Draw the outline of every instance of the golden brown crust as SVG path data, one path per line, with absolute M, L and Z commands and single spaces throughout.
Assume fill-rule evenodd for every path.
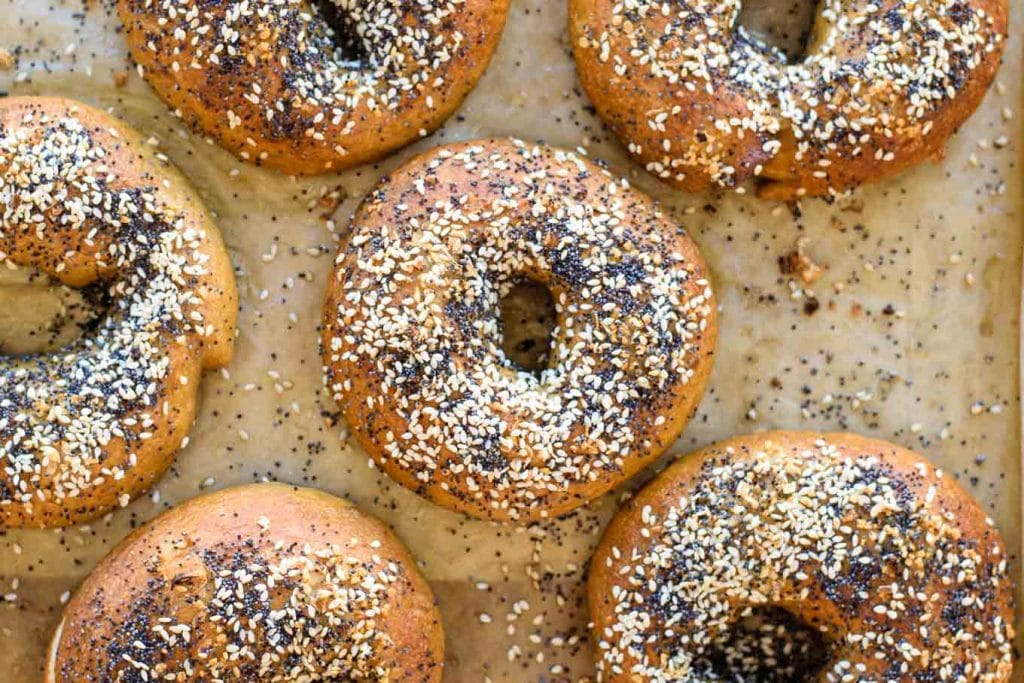
M 410 161 L 372 191 L 360 208 L 328 289 L 321 343 L 330 388 L 363 446 L 395 480 L 444 506 L 483 518 L 522 521 L 565 514 L 633 475 L 674 442 L 695 409 L 708 379 L 717 332 L 715 307 L 706 267 L 694 243 L 653 201 L 587 160 L 569 152 L 507 140 L 484 140 L 436 149 Z M 517 371 L 501 352 L 497 316 L 499 296 L 524 277 L 549 288 L 559 308 L 550 366 L 538 377 Z
M 0 411 L 0 454 L 20 464 L 0 471 L 0 527 L 66 526 L 93 519 L 150 487 L 169 466 L 194 419 L 202 369 L 222 367 L 231 360 L 238 303 L 231 264 L 215 224 L 188 182 L 132 130 L 108 114 L 79 103 L 58 98 L 18 97 L 0 101 L 0 173 L 7 182 L 0 194 L 0 209 L 9 212 L 0 222 L 0 260 L 34 268 L 70 287 L 99 287 L 112 301 L 110 314 L 96 330 L 61 352 L 0 361 L 0 394 L 6 401 Z M 35 183 L 22 174 L 27 164 L 37 173 Z M 64 183 L 47 182 L 51 173 L 63 174 Z M 42 223 L 26 218 L 41 211 L 47 217 Z
M 1007 681 L 1012 666 L 1013 602 L 1005 545 L 985 513 L 964 489 L 916 453 L 886 442 L 850 434 L 780 431 L 729 439 L 680 458 L 628 502 L 609 525 L 591 561 L 588 595 L 600 666 L 608 682 L 660 681 L 670 674 L 667 662 L 651 664 L 658 651 L 674 657 L 681 649 L 696 680 L 700 680 L 698 661 L 752 608 L 778 607 L 825 636 L 820 676 L 838 672 L 848 663 L 862 680 L 934 681 L 938 680 Z M 646 628 L 636 628 L 633 608 L 623 608 L 623 600 L 640 606 L 653 595 L 650 586 L 664 587 L 667 576 L 682 577 L 688 560 L 699 571 L 694 580 L 708 596 L 686 616 L 664 605 Z M 651 637 L 645 662 L 622 638 L 634 632 Z M 655 568 L 651 554 L 659 547 L 675 547 L 672 561 Z M 670 531 L 684 525 L 702 530 L 698 545 L 680 545 L 680 540 L 694 535 Z M 822 520 L 837 520 L 831 533 L 806 542 Z M 633 579 L 637 567 L 646 567 L 645 586 L 637 599 Z M 675 615 L 675 637 L 665 636 L 664 621 Z M 676 639 L 690 633 L 690 645 L 680 647 Z M 720 536 L 718 520 L 734 522 Z M 917 654 L 904 658 L 900 647 Z M 720 564 L 723 547 L 729 564 Z M 819 501 L 801 499 L 806 493 Z
M 125 539 L 97 566 L 68 603 L 53 643 L 47 683 L 141 679 L 142 672 L 192 671 L 190 678 L 205 680 L 223 675 L 236 680 L 304 680 L 302 676 L 326 675 L 335 680 L 363 679 L 435 683 L 441 679 L 444 643 L 441 620 L 430 589 L 404 546 L 384 525 L 340 499 L 318 491 L 279 484 L 259 484 L 238 487 L 193 499 L 167 512 Z M 270 575 L 277 579 L 265 597 L 260 595 Z M 305 573 L 288 575 L 283 567 L 301 566 Z M 168 634 L 189 634 L 189 639 L 172 641 Z
M 998 67 L 1007 29 L 1006 0 L 912 1 L 829 0 L 820 10 L 814 37 L 804 60 L 791 64 L 734 24 L 741 8 L 738 0 L 713 3 L 693 0 L 669 7 L 658 1 L 570 0 L 570 34 L 581 81 L 602 118 L 627 145 L 632 156 L 665 182 L 691 191 L 740 186 L 748 178 L 760 178 L 758 195 L 779 201 L 834 194 L 895 174 L 911 165 L 941 156 L 944 142 L 978 106 Z
M 412 3 L 383 0 L 337 2 L 337 13 L 347 35 L 331 38 L 320 2 L 254 0 L 244 3 L 166 2 L 162 0 L 119 0 L 119 8 L 131 54 L 158 95 L 192 127 L 213 138 L 241 158 L 291 174 L 309 175 L 341 170 L 378 159 L 438 128 L 459 106 L 483 74 L 499 42 L 508 10 L 508 0 L 468 0 L 456 4 L 446 0 Z M 336 52 L 338 41 L 357 51 L 356 66 L 339 62 L 347 56 Z

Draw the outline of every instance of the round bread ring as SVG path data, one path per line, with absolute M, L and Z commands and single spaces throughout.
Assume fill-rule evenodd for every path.
M 188 183 L 131 129 L 108 114 L 76 102 L 56 98 L 18 97 L 0 99 L 0 260 L 37 269 L 65 286 L 94 288 L 111 301 L 109 312 L 94 330 L 60 351 L 0 360 L 0 528 L 65 526 L 85 522 L 106 512 L 149 488 L 167 470 L 194 420 L 202 370 L 225 366 L 232 357 L 238 300 L 230 261 L 214 222 Z
M 252 484 L 198 497 L 170 510 L 126 538 L 87 577 L 68 604 L 51 643 L 45 681 L 49 683 L 146 679 L 133 676 L 187 672 L 189 680 L 289 681 L 310 680 L 381 680 L 435 683 L 442 679 L 444 646 L 442 622 L 430 588 L 399 539 L 381 523 L 345 501 L 322 492 L 279 484 Z
M 779 608 L 824 636 L 826 652 L 810 653 L 826 664 L 811 680 L 908 681 L 959 680 L 995 682 L 1008 680 L 1013 662 L 1013 584 L 1004 543 L 990 519 L 964 489 L 919 455 L 895 445 L 855 435 L 781 431 L 730 439 L 680 458 L 629 501 L 610 523 L 591 561 L 588 594 L 599 667 L 608 683 L 689 680 L 733 680 L 707 676 L 707 657 L 727 641 L 735 660 L 760 669 L 728 671 L 747 680 L 806 680 L 775 675 L 765 664 L 789 639 L 778 638 L 768 647 L 758 634 L 750 660 L 740 658 L 742 642 L 725 640 L 752 609 Z
M 377 160 L 436 129 L 457 109 L 484 72 L 498 44 L 507 15 L 509 0 L 317 0 L 230 0 L 214 3 L 191 0 L 119 0 L 119 10 L 132 56 L 158 95 L 193 128 L 245 160 L 290 174 L 313 175 L 336 171 Z M 319 6 L 331 4 L 350 34 L 336 38 Z M 367 56 L 359 63 L 348 62 L 337 42 L 358 46 Z
M 941 158 L 945 141 L 977 108 L 999 65 L 1007 28 L 1007 0 L 826 0 L 820 8 L 804 60 L 789 64 L 783 54 L 757 41 L 738 22 L 741 0 L 712 3 L 698 0 L 667 4 L 659 0 L 570 0 L 570 32 L 580 80 L 599 113 L 637 161 L 668 184 L 691 191 L 739 187 L 747 178 L 759 178 L 759 197 L 789 201 L 805 196 L 834 195 L 894 174 L 924 160 Z
M 357 212 L 328 287 L 321 341 L 328 389 L 340 404 L 360 443 L 396 481 L 441 505 L 480 518 L 520 522 L 562 515 L 600 495 L 636 473 L 674 442 L 695 410 L 708 380 L 717 332 L 716 312 L 707 267 L 692 240 L 648 197 L 576 153 L 515 141 L 490 139 L 439 148 L 413 159 L 373 189 Z M 500 298 L 525 278 L 548 288 L 555 302 L 557 320 L 548 367 L 538 376 L 518 369 L 501 352 Z

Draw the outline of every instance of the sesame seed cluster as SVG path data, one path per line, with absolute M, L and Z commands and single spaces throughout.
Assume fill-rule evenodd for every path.
M 805 176 L 797 193 L 832 194 L 885 172 L 878 167 L 897 167 L 936 152 L 926 142 L 936 125 L 943 139 L 973 110 L 992 75 L 1004 42 L 1005 8 L 993 3 L 952 0 L 828 0 L 822 4 L 806 57 L 793 63 L 738 24 L 741 1 L 575 0 L 581 23 L 574 30 L 576 56 L 583 75 L 596 64 L 627 88 L 605 100 L 600 77 L 588 86 L 592 99 L 649 172 L 668 182 L 694 190 L 712 186 L 734 188 L 751 175 L 786 180 L 797 166 Z
M 94 328 L 70 346 L 53 353 L 0 358 L 0 515 L 29 511 L 36 505 L 69 503 L 88 496 L 91 490 L 127 476 L 171 409 L 165 398 L 164 384 L 180 380 L 170 376 L 170 347 L 191 344 L 212 332 L 200 307 L 203 302 L 194 285 L 207 271 L 208 254 L 201 247 L 202 233 L 188 226 L 174 209 L 161 204 L 147 186 L 126 184 L 106 162 L 107 153 L 88 128 L 71 113 L 60 118 L 29 110 L 16 125 L 0 126 L 0 260 L 38 268 L 51 277 L 77 285 L 86 285 L 109 310 Z M 112 140 L 120 137 L 117 130 L 102 132 Z
M 185 119 L 235 150 L 242 158 L 296 172 L 314 173 L 343 168 L 374 158 L 439 126 L 481 74 L 497 41 L 508 2 L 487 3 L 476 0 L 338 0 L 237 0 L 215 3 L 192 0 L 121 0 L 121 13 L 139 70 Z M 305 154 L 322 166 L 304 165 L 300 154 Z M 492 17 L 501 19 L 491 31 Z
M 769 438 L 751 437 L 749 445 L 738 440 L 689 456 L 658 479 L 628 507 L 628 535 L 611 531 L 595 558 L 608 585 L 591 586 L 591 600 L 606 600 L 606 616 L 596 618 L 600 669 L 610 680 L 679 681 L 748 680 L 798 680 L 818 669 L 822 681 L 1003 681 L 1009 674 L 1013 662 L 1008 558 L 990 520 L 939 471 L 920 458 L 857 443 L 840 447 L 827 438 L 798 438 L 787 447 Z M 757 611 L 775 609 L 790 617 L 738 633 L 737 626 Z
M 436 501 L 484 517 L 527 519 L 566 511 L 603 492 L 661 452 L 677 436 L 704 388 L 715 331 L 713 298 L 705 268 L 691 241 L 645 197 L 577 154 L 513 141 L 480 141 L 437 150 L 414 161 L 372 192 L 353 222 L 352 234 L 339 257 L 326 307 L 322 342 L 329 390 L 342 405 L 361 440 L 394 477 Z M 503 295 L 526 278 L 544 285 L 553 295 L 557 322 L 548 366 L 536 375 L 516 367 L 503 353 L 498 312 Z
M 387 599 L 389 588 L 400 577 L 400 567 L 376 555 L 367 563 L 353 557 L 341 546 L 317 548 L 292 542 L 251 542 L 206 549 L 185 561 L 199 563 L 188 571 L 168 578 L 156 560 L 145 593 L 138 595 L 105 644 L 106 679 L 125 683 L 192 678 L 214 681 L 247 680 L 272 681 L 390 680 L 389 670 L 380 657 L 393 643 L 376 625 L 389 606 Z

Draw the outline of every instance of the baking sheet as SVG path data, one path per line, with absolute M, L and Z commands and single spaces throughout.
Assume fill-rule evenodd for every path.
M 159 143 L 202 193 L 217 216 L 236 266 L 242 307 L 236 359 L 228 372 L 205 377 L 201 410 L 190 444 L 152 494 L 89 526 L 60 531 L 18 531 L 0 535 L 0 681 L 39 681 L 46 642 L 68 592 L 127 531 L 176 503 L 206 490 L 267 478 L 309 485 L 345 496 L 391 524 L 418 558 L 440 601 L 448 637 L 447 681 L 583 681 L 593 677 L 581 582 L 589 553 L 622 491 L 562 521 L 517 528 L 472 521 L 433 506 L 389 482 L 350 439 L 336 408 L 322 392 L 315 332 L 335 244 L 359 198 L 385 173 L 410 155 L 446 141 L 490 135 L 515 135 L 588 151 L 663 201 L 694 236 L 712 266 L 722 311 L 719 350 L 711 386 L 697 416 L 668 456 L 737 433 L 783 427 L 853 430 L 913 447 L 948 468 L 980 499 L 1003 531 L 1020 575 L 1021 491 L 1018 331 L 1021 283 L 1021 183 L 1019 146 L 1021 42 L 1014 31 L 997 81 L 980 110 L 952 141 L 942 164 L 924 166 L 833 205 L 815 200 L 791 208 L 737 195 L 693 195 L 668 189 L 632 166 L 592 114 L 577 82 L 566 36 L 564 0 L 515 0 L 501 47 L 482 83 L 443 130 L 381 164 L 326 178 L 295 180 L 244 165 L 180 126 L 124 61 L 126 50 L 108 2 L 0 0 L 0 47 L 19 56 L 15 68 L 0 72 L 0 92 L 60 94 L 109 108 Z M 0 282 L 0 343 L 9 351 L 26 341 L 25 330 L 61 314 L 60 293 L 26 281 L 24 273 L 3 272 Z M 1021 0 L 1011 0 L 1013 27 L 1021 28 Z M 772 16 L 763 1 L 750 14 Z

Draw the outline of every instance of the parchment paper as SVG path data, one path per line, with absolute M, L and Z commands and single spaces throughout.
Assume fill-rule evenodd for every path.
M 425 503 L 372 468 L 323 394 L 315 333 L 337 237 L 359 199 L 381 175 L 415 152 L 452 140 L 491 135 L 515 135 L 588 151 L 666 203 L 696 238 L 712 266 L 722 310 L 720 343 L 713 382 L 699 412 L 670 456 L 732 434 L 782 427 L 854 430 L 915 448 L 943 465 L 983 502 L 1005 535 L 1016 563 L 1020 555 L 1021 514 L 1018 331 L 1021 283 L 1019 128 L 1021 42 L 1014 34 L 998 79 L 981 109 L 952 141 L 942 164 L 922 166 L 834 205 L 815 200 L 791 208 L 737 195 L 691 195 L 668 189 L 630 164 L 598 122 L 580 92 L 567 42 L 565 0 L 516 0 L 497 56 L 477 90 L 445 129 L 381 164 L 326 178 L 299 181 L 249 167 L 182 128 L 125 62 L 126 49 L 109 5 L 71 0 L 0 0 L 0 47 L 19 56 L 15 68 L 0 72 L 0 92 L 61 94 L 109 108 L 158 142 L 202 193 L 216 214 L 236 265 L 242 304 L 236 360 L 227 373 L 206 376 L 199 420 L 172 470 L 147 497 L 89 526 L 62 531 L 9 532 L 0 538 L 0 681 L 38 681 L 48 638 L 66 594 L 127 531 L 177 502 L 212 489 L 269 477 L 342 494 L 391 524 L 419 559 L 439 598 L 448 635 L 447 681 L 588 680 L 593 674 L 581 585 L 590 550 L 622 491 L 562 521 L 523 529 L 472 521 Z M 5 273 L 0 285 L 0 344 L 27 344 L 24 331 L 61 313 L 53 291 L 23 285 L 25 273 Z M 1014 28 L 1021 30 L 1021 0 L 1012 0 Z M 751 16 L 789 16 L 754 7 Z

